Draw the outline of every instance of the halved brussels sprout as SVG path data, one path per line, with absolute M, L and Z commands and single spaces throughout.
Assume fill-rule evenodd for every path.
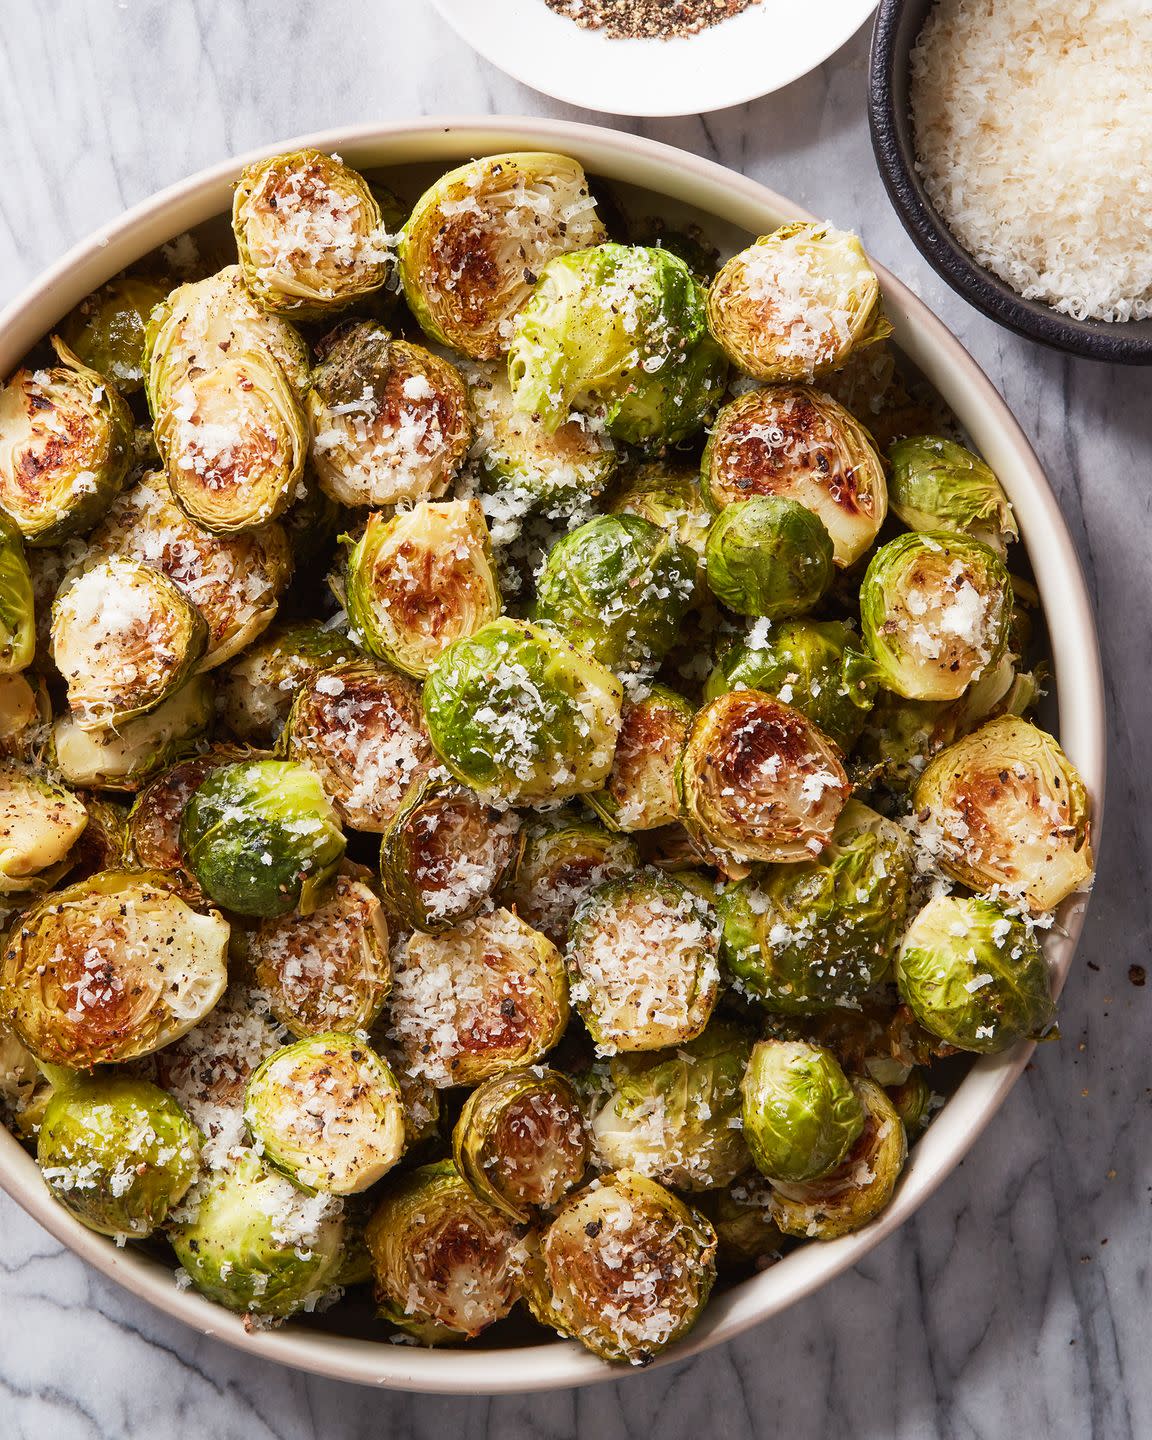
M 244 752 L 235 747 L 222 747 L 204 754 L 194 755 L 179 761 L 152 780 L 137 794 L 127 818 L 124 854 L 130 865 L 171 873 L 186 872 L 187 866 L 180 842 L 180 830 L 184 811 L 191 796 L 209 775 L 222 766 L 245 758 Z
M 301 404 L 308 385 L 307 353 L 302 341 L 285 322 L 260 310 L 246 288 L 238 265 L 207 278 L 177 287 L 152 313 L 146 329 L 147 390 L 155 438 L 173 496 L 190 519 L 207 530 L 226 535 L 249 530 L 275 518 L 287 507 L 301 478 L 308 449 L 308 421 Z
M 559 1040 L 567 1024 L 569 995 L 564 962 L 553 943 L 511 912 L 499 909 L 473 918 L 438 936 L 416 932 L 402 941 L 393 956 L 395 968 L 388 1037 L 403 1051 L 408 1067 L 441 1088 L 453 1085 L 476 1085 L 489 1077 L 540 1060 Z
M 1010 503 L 994 473 L 979 457 L 963 446 L 939 436 L 919 435 L 899 440 L 890 447 L 889 499 L 892 510 L 911 530 L 957 532 L 982 541 L 1003 556 L 1008 542 L 1018 538 L 1018 531 Z
M 625 488 L 617 496 L 611 507 L 612 512 L 637 515 L 664 530 L 680 543 L 694 551 L 699 561 L 703 561 L 707 536 L 713 517 L 704 502 L 698 474 L 695 470 L 674 468 L 663 462 L 651 462 L 639 466 L 629 475 Z
M 161 1226 L 192 1185 L 199 1168 L 200 1135 L 173 1098 L 154 1085 L 133 1076 L 103 1076 L 79 1081 L 56 1092 L 47 1107 L 38 1134 L 37 1160 L 45 1181 L 56 1199 L 85 1226 L 105 1235 L 143 1239 Z
M 39 749 L 47 730 L 47 725 L 51 718 L 51 703 L 43 677 L 15 674 L 0 674 L 0 756 L 27 760 Z
M 706 501 L 717 511 L 736 501 L 772 495 L 798 502 L 818 515 L 833 540 L 835 564 L 844 569 L 859 560 L 873 544 L 887 513 L 887 493 L 882 462 L 866 429 L 852 415 L 828 395 L 806 386 L 774 386 L 743 394 L 725 406 L 716 418 L 702 462 L 702 487 Z
M 44 890 L 54 885 L 70 867 L 70 854 L 89 822 L 86 806 L 66 789 L 31 771 L 10 763 L 0 763 L 0 895 L 16 892 Z
M 763 1040 L 754 1047 L 742 1084 L 744 1136 L 758 1170 L 773 1181 L 798 1183 L 819 1178 L 841 1164 L 864 1130 L 864 1107 L 835 1057 L 826 1049 L 800 1041 Z
M 310 914 L 293 913 L 264 920 L 245 935 L 244 953 L 273 1015 L 299 1039 L 326 1032 L 354 1033 L 369 1030 L 380 1014 L 391 988 L 388 926 L 380 899 L 353 866 L 337 874 L 330 891 Z
M 364 660 L 333 667 L 309 678 L 298 691 L 281 739 L 289 757 L 315 771 L 349 828 L 376 833 L 385 831 L 399 810 L 409 786 L 422 780 L 433 769 L 434 757 L 421 711 L 419 691 L 410 679 L 382 664 Z
M 731 360 L 748 374 L 765 381 L 810 379 L 820 371 L 838 369 L 851 354 L 888 336 L 892 328 L 882 313 L 878 280 L 856 235 L 816 222 L 792 222 L 761 238 L 728 261 L 712 283 L 708 299 L 708 317 L 712 331 Z
M 346 634 L 315 619 L 276 625 L 232 661 L 218 683 L 218 704 L 223 721 L 240 740 L 259 745 L 270 745 L 277 739 L 287 719 L 296 691 L 321 671 L 359 658 L 359 651 Z
M 706 1194 L 699 1198 L 716 1232 L 718 1243 L 717 1258 L 721 1269 L 765 1268 L 779 1258 L 784 1238 L 771 1217 L 771 1185 L 757 1170 L 751 1170 L 723 1189 Z
M 600 788 L 610 769 L 620 722 L 621 690 L 617 680 L 599 663 L 549 631 L 526 622 L 502 618 L 448 647 L 429 676 L 423 692 L 423 707 L 433 746 L 449 771 L 484 795 L 518 804 L 557 799 Z
M 715 1278 L 716 1236 L 707 1220 L 655 1181 L 625 1170 L 595 1181 L 565 1202 L 537 1241 L 525 1275 L 525 1295 L 533 1314 L 541 1323 L 579 1341 L 602 1359 L 642 1365 L 691 1329 L 705 1305 Z
M 312 459 L 321 488 L 339 503 L 354 506 L 381 506 L 438 497 L 445 492 L 468 452 L 472 437 L 467 389 L 461 374 L 446 360 L 412 343 L 394 339 L 382 326 L 366 321 L 346 323 L 325 339 L 320 362 L 313 373 L 309 407 L 313 428 Z
M 784 619 L 807 613 L 819 602 L 833 581 L 833 542 L 819 515 L 793 500 L 766 495 L 726 505 L 710 528 L 706 549 L 706 578 L 712 594 L 728 608 L 745 615 Z
M 0 677 L 27 669 L 35 657 L 37 634 L 33 584 L 21 537 L 15 526 L 0 513 Z
M 355 1194 L 372 1186 L 398 1162 L 405 1145 L 403 1109 L 398 1085 L 387 1063 L 357 1037 L 331 1032 L 298 1040 L 267 1057 L 247 1081 L 244 1109 L 245 1122 L 264 1159 L 305 1190 L 341 1195 Z
M 1000 887 L 1000 893 L 1022 898 L 1032 910 L 1049 911 L 1075 890 L 1087 888 L 1093 873 L 1090 802 L 1081 779 L 1055 739 L 1045 731 L 1011 714 L 993 720 L 941 752 L 921 775 L 914 794 L 914 809 L 921 820 L 920 837 L 937 851 L 937 863 L 949 876 L 977 890 Z
M 365 180 L 337 157 L 306 149 L 259 160 L 243 170 L 233 196 L 232 223 L 241 267 L 247 287 L 266 311 L 312 319 L 321 318 L 378 291 L 388 279 L 392 257 L 379 205 Z
M 610 1063 L 610 1091 L 591 1119 L 598 1160 L 609 1170 L 627 1169 L 681 1190 L 700 1191 L 727 1185 L 748 1168 L 749 1156 L 741 1128 L 741 1083 L 752 1052 L 752 1039 L 743 1028 L 717 1019 L 697 1038 L 673 1049 L 614 1057 Z
M 493 359 L 508 349 L 513 319 L 528 299 L 543 267 L 552 257 L 598 243 L 605 236 L 581 166 L 575 160 L 557 154 L 528 152 L 482 157 L 443 175 L 417 202 L 401 234 L 399 246 L 400 277 L 408 304 L 427 335 L 476 359 Z
M 116 556 L 139 560 L 167 576 L 204 617 L 209 629 L 208 649 L 198 668 L 212 669 L 242 650 L 270 624 L 292 573 L 292 556 L 284 530 L 276 523 L 241 535 L 225 536 L 211 534 L 192 522 L 175 503 L 162 474 L 148 474 L 117 500 L 100 527 L 91 535 L 85 563 Z
M 535 1209 L 549 1210 L 583 1179 L 590 1157 L 589 1141 L 578 1094 L 565 1074 L 534 1065 L 491 1077 L 469 1095 L 454 1129 L 451 1146 L 457 1170 L 483 1200 L 520 1222 L 527 1222 Z
M 841 1164 L 821 1177 L 803 1182 L 774 1181 L 772 1189 L 772 1219 L 784 1234 L 810 1239 L 829 1240 L 856 1231 L 875 1217 L 889 1204 L 907 1155 L 907 1139 L 900 1118 L 884 1090 L 868 1079 L 854 1079 L 851 1083 L 864 1115 L 863 1131 Z
M 118 731 L 95 732 L 83 730 L 70 715 L 60 717 L 53 727 L 49 751 L 49 759 L 69 786 L 132 793 L 140 789 L 149 779 L 193 749 L 212 721 L 213 711 L 212 684 L 205 676 L 196 676 L 156 708 L 125 723 Z
M 469 788 L 433 775 L 412 786 L 384 835 L 381 846 L 381 877 L 388 899 L 405 923 L 430 934 L 446 930 L 477 913 L 498 887 L 520 853 L 520 823 L 514 813 L 493 811 Z
M 124 395 L 142 389 L 145 379 L 144 353 L 146 324 L 152 309 L 168 297 L 169 286 L 159 279 L 129 272 L 114 278 L 87 297 L 69 314 L 62 326 L 63 338 L 83 363 L 110 380 Z
M 295 908 L 305 915 L 316 909 L 344 854 L 346 842 L 336 814 L 315 773 L 303 766 L 279 759 L 232 763 L 213 770 L 189 798 L 180 824 L 180 847 L 197 882 L 217 903 L 239 914 L 267 918 L 283 915 Z
M 698 430 L 722 393 L 726 365 L 705 327 L 704 295 L 685 263 L 665 250 L 607 243 L 552 259 L 541 271 L 537 285 L 514 322 L 509 357 L 509 380 L 517 409 L 541 418 L 553 428 L 568 420 L 572 410 L 602 412 L 609 433 L 636 445 L 656 447 L 677 442 Z
M 571 642 L 614 671 L 654 671 L 673 644 L 695 591 L 697 564 L 695 554 L 652 523 L 634 515 L 600 515 L 570 532 L 553 546 L 537 579 L 535 619 L 560 629 Z
M 229 925 L 216 910 L 198 913 L 176 894 L 163 875 L 111 870 L 45 897 L 22 917 L 20 925 L 10 935 L 0 971 L 0 1002 L 16 1034 L 39 1060 L 76 1069 L 130 1060 L 153 1052 L 183 1035 L 216 1005 L 226 986 Z
M 572 923 L 568 953 L 573 1001 L 601 1054 L 654 1050 L 690 1041 L 702 1033 L 716 1004 L 719 989 L 718 936 L 715 915 L 708 903 L 672 877 L 647 869 L 628 879 L 607 881 L 584 898 Z
M 570 923 L 580 902 L 592 889 L 608 880 L 628 876 L 634 872 L 640 862 L 635 844 L 623 835 L 610 833 L 593 820 L 568 814 L 543 819 L 528 830 L 511 882 L 506 886 L 502 897 L 521 917 L 563 949 L 567 942 Z
M 909 926 L 899 951 L 898 974 L 900 994 L 924 1027 L 956 1048 L 979 1053 L 998 1053 L 1024 1037 L 1038 1039 L 1051 1025 L 1055 1011 L 1047 962 L 1033 932 L 1023 920 L 990 899 L 954 896 L 937 896 L 924 907 Z
M 473 1337 L 508 1313 L 520 1295 L 516 1270 L 517 1232 L 503 1213 L 479 1199 L 448 1159 L 413 1170 L 389 1182 L 379 1206 L 366 1227 L 365 1237 L 372 1256 L 375 1296 L 381 1317 L 429 1345 Z
M 851 799 L 841 812 L 830 840 L 817 860 L 776 866 L 728 888 L 717 904 L 722 923 L 721 958 L 742 991 L 762 1001 L 772 1012 L 801 1014 L 854 1004 L 888 974 L 906 918 L 912 883 L 915 852 L 904 828 Z
M 756 626 L 745 641 L 732 645 L 719 656 L 704 689 L 706 701 L 734 690 L 754 689 L 766 692 L 803 713 L 846 754 L 856 743 L 872 710 L 880 680 L 873 660 L 856 647 L 858 638 L 841 622 L 803 619 L 779 622 L 763 633 Z
M 0 508 L 31 546 L 48 546 L 90 529 L 105 512 L 125 482 L 132 456 L 133 422 L 131 413 L 117 390 L 102 375 L 84 365 L 55 335 L 51 340 L 60 364 L 47 370 L 18 370 L 0 390 Z
M 473 633 L 499 616 L 502 606 L 488 530 L 480 503 L 474 499 L 433 503 L 421 502 L 390 517 L 374 513 L 348 557 L 345 580 L 349 621 L 367 649 L 409 675 L 423 679 L 449 643 Z
M 834 745 L 799 711 L 758 690 L 739 690 L 717 697 L 696 714 L 676 771 L 684 824 L 694 839 L 743 861 L 793 862 L 817 856 L 828 841 L 851 788 Z
M 695 710 L 689 701 L 663 686 L 655 686 L 644 699 L 624 702 L 619 736 L 611 770 L 604 790 L 587 797 L 589 803 L 612 829 L 628 832 L 650 830 L 673 823 L 680 815 L 675 780 L 675 765 L 686 739 Z
M 280 1319 L 315 1306 L 336 1283 L 343 1264 L 346 1231 L 342 1200 L 327 1195 L 307 1195 L 251 1152 L 245 1153 L 234 1166 L 209 1173 L 191 1190 L 186 1206 L 194 1216 L 170 1226 L 167 1234 L 178 1260 L 196 1290 L 227 1309 Z
M 517 410 L 504 368 L 474 366 L 468 370 L 469 391 L 477 428 L 472 454 L 483 472 L 485 490 L 508 493 L 519 510 L 538 508 L 545 514 L 565 518 L 576 506 L 601 494 L 617 468 L 619 457 L 611 438 L 596 424 L 575 415 L 552 430 L 539 416 Z
M 863 637 L 880 671 L 882 685 L 907 699 L 934 701 L 958 700 L 970 684 L 996 667 L 1007 649 L 1013 604 L 1012 589 L 1007 571 L 994 551 L 980 541 L 942 531 L 905 533 L 879 549 L 870 562 L 859 592 Z
M 59 593 L 52 611 L 52 656 L 67 684 L 69 705 L 76 724 L 85 730 L 119 729 L 125 722 L 154 709 L 184 684 L 205 652 L 209 632 L 205 621 L 179 588 L 162 573 L 137 560 L 110 558 L 85 568 Z

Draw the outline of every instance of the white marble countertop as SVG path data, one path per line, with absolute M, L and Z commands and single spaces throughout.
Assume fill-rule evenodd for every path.
M 928 270 L 899 226 L 875 172 L 865 121 L 866 32 L 820 70 L 772 98 L 710 117 L 620 124 L 743 170 L 819 213 L 861 230 L 872 253 L 915 286 L 986 368 L 1032 438 L 1062 503 L 1090 580 L 1102 630 L 1112 729 L 1107 841 L 1086 935 L 1062 1006 L 1062 1042 L 1044 1047 L 1002 1112 L 947 1186 L 857 1270 L 738 1342 L 683 1365 L 577 1393 L 467 1401 L 360 1391 L 260 1364 L 155 1313 L 73 1258 L 0 1194 L 0 1435 L 5 1440 L 184 1440 L 352 1440 L 372 1436 L 518 1440 L 782 1436 L 792 1440 L 1009 1440 L 1144 1440 L 1152 1434 L 1152 1368 L 1149 1364 L 1152 1167 L 1146 1159 L 1152 1114 L 1152 991 L 1129 983 L 1129 964 L 1146 963 L 1152 907 L 1152 784 L 1147 766 L 1152 663 L 1152 373 L 1063 358 L 1006 333 L 968 307 Z M 159 187 L 244 148 L 339 123 L 447 112 L 533 113 L 594 120 L 507 80 L 468 51 L 420 0 L 37 0 L 8 0 L 0 46 L 0 301 L 10 296 L 76 239 Z

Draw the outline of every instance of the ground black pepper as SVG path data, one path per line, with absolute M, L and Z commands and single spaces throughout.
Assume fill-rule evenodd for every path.
M 610 38 L 671 38 L 695 34 L 745 10 L 761 0 L 545 0 L 550 9 L 573 20 L 583 28 L 602 29 Z

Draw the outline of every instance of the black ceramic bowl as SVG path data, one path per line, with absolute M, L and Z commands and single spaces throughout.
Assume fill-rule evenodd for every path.
M 915 152 L 909 100 L 910 54 L 930 9 L 933 0 L 880 0 L 871 48 L 869 90 L 869 112 L 872 141 L 881 176 L 902 223 L 928 261 L 951 286 L 991 318 L 1025 336 L 1073 354 L 1106 361 L 1134 364 L 1152 364 L 1152 320 L 1121 322 L 1080 321 L 1061 314 L 1042 302 L 1022 298 L 1007 284 L 978 264 L 957 242 L 928 197 L 915 167 Z

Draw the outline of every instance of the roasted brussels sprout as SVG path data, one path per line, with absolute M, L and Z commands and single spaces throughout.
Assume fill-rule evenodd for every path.
M 88 824 L 88 814 L 84 804 L 67 790 L 42 776 L 15 764 L 0 762 L 0 895 L 16 892 L 44 890 L 55 884 L 70 869 L 70 854 Z
M 740 1126 L 741 1082 L 752 1051 L 752 1040 L 743 1028 L 715 1019 L 700 1036 L 673 1049 L 614 1057 L 610 1063 L 610 1091 L 592 1118 L 592 1129 L 598 1160 L 608 1170 L 627 1169 L 682 1190 L 707 1190 L 729 1184 L 749 1166 L 749 1156 Z
M 715 1278 L 716 1236 L 706 1219 L 656 1182 L 625 1170 L 595 1181 L 564 1203 L 537 1241 L 525 1274 L 525 1295 L 538 1321 L 580 1342 L 602 1359 L 643 1365 L 691 1329 L 706 1302 Z
M 105 1235 L 143 1239 L 165 1222 L 172 1207 L 179 1203 L 198 1175 L 200 1136 L 173 1098 L 146 1080 L 125 1076 L 103 1076 L 74 1082 L 55 1092 L 44 1114 L 38 1137 L 37 1160 L 45 1181 L 56 1199 L 87 1227 Z
M 63 339 L 83 363 L 110 380 L 124 395 L 142 389 L 145 379 L 144 354 L 146 325 L 152 309 L 167 298 L 168 286 L 160 280 L 147 275 L 128 272 L 114 278 L 85 299 L 69 314 L 62 327 Z
M 596 244 L 605 236 L 581 166 L 562 155 L 529 152 L 482 157 L 443 175 L 417 202 L 401 234 L 399 244 L 400 277 L 409 306 L 427 335 L 476 359 L 493 359 L 508 349 L 513 319 L 528 300 L 542 268 L 555 256 Z
M 741 990 L 763 1002 L 772 1012 L 803 1014 L 854 1004 L 887 975 L 906 920 L 915 861 L 913 847 L 903 827 L 851 799 L 840 814 L 830 840 L 817 859 L 772 867 L 727 889 L 717 904 L 722 924 L 721 958 Z
M 922 1069 L 912 1069 L 904 1080 L 897 1085 L 886 1087 L 888 1096 L 897 1112 L 909 1138 L 915 1137 L 926 1127 L 931 1118 L 934 1099 L 932 1088 Z
M 663 462 L 652 462 L 637 467 L 611 506 L 613 513 L 638 515 L 666 531 L 682 545 L 694 551 L 699 561 L 703 561 L 708 530 L 714 518 L 703 501 L 698 472 L 671 467 Z
M 226 535 L 249 530 L 275 518 L 288 506 L 300 481 L 307 455 L 309 426 L 301 404 L 308 385 L 307 353 L 302 341 L 285 322 L 260 310 L 245 286 L 239 267 L 231 266 L 214 276 L 177 287 L 152 313 L 146 329 L 147 395 L 154 422 L 154 435 L 173 496 L 191 520 L 209 531 Z
M 564 813 L 543 819 L 529 828 L 511 880 L 504 890 L 503 898 L 522 918 L 562 948 L 566 945 L 570 922 L 581 900 L 594 888 L 608 880 L 629 876 L 640 863 L 635 843 L 620 834 L 612 834 L 591 819 Z
M 309 915 L 297 913 L 266 919 L 245 935 L 244 954 L 273 1015 L 298 1038 L 329 1032 L 354 1033 L 369 1030 L 379 1016 L 391 987 L 388 928 L 381 901 L 351 866 L 336 876 L 329 891 Z
M 723 1189 L 710 1192 L 699 1198 L 716 1232 L 718 1244 L 717 1257 L 721 1270 L 745 1270 L 750 1267 L 765 1268 L 777 1259 L 783 1244 L 783 1236 L 771 1217 L 772 1190 L 768 1181 L 754 1168 Z
M 47 689 L 42 677 L 0 673 L 0 757 L 28 760 L 39 748 L 47 732 L 47 724 L 51 717 L 51 707 Z
M 176 874 L 188 870 L 180 844 L 180 827 L 184 811 L 190 797 L 208 775 L 222 766 L 246 758 L 244 752 L 234 746 L 221 748 L 178 761 L 143 787 L 134 800 L 126 820 L 124 854 L 130 865 Z
M 124 723 L 153 709 L 181 688 L 204 653 L 209 634 L 206 622 L 180 589 L 160 571 L 134 559 L 110 558 L 87 567 L 60 591 L 52 611 L 52 656 L 67 685 L 69 706 L 76 724 L 85 730 L 119 729 Z
M 605 882 L 583 899 L 572 923 L 568 953 L 573 1002 L 602 1054 L 653 1050 L 686 1043 L 702 1033 L 717 1002 L 719 980 L 717 960 L 718 934 L 714 913 L 708 903 L 673 877 L 647 869 L 630 878 Z
M 500 615 L 502 605 L 487 526 L 480 503 L 474 499 L 434 503 L 422 502 L 388 517 L 374 513 L 349 556 L 345 576 L 346 600 L 350 624 L 367 649 L 409 675 L 423 679 L 445 648 L 455 640 L 469 636 Z
M 551 1209 L 583 1179 L 589 1160 L 590 1146 L 579 1098 L 571 1082 L 560 1072 L 533 1065 L 491 1077 L 469 1095 L 453 1131 L 452 1147 L 456 1168 L 480 1198 L 519 1222 L 529 1221 L 534 1209 Z
M 758 1170 L 772 1180 L 795 1184 L 825 1176 L 844 1160 L 864 1129 L 863 1105 L 835 1057 L 828 1050 L 800 1041 L 765 1040 L 755 1045 L 742 1083 L 744 1136 Z
M 359 658 L 359 651 L 346 634 L 315 619 L 274 626 L 234 660 L 221 675 L 217 690 L 218 706 L 224 722 L 238 739 L 255 745 L 270 745 L 280 736 L 297 690 L 322 671 Z
M 877 550 L 869 565 L 859 593 L 864 640 L 880 671 L 883 686 L 908 699 L 934 701 L 956 701 L 971 684 L 997 665 L 1007 648 L 1013 603 L 1011 584 L 1006 570 L 994 551 L 980 541 L 942 531 L 905 533 Z
M 327 669 L 307 680 L 298 691 L 281 740 L 288 756 L 316 772 L 345 823 L 353 829 L 377 833 L 385 831 L 398 811 L 410 785 L 423 779 L 433 767 L 434 757 L 421 713 L 420 694 L 413 682 L 385 665 L 363 660 Z
M 1047 963 L 1035 935 L 1025 922 L 988 898 L 952 896 L 936 896 L 916 915 L 902 942 L 898 963 L 899 993 L 925 1028 L 960 1050 L 998 1054 L 1023 1037 L 1038 1038 L 1052 1025 L 1055 1009 Z
M 521 804 L 557 799 L 600 788 L 610 769 L 620 722 L 621 688 L 607 669 L 569 643 L 530 623 L 502 618 L 448 647 L 433 669 L 424 687 L 423 706 L 433 746 L 445 765 L 458 778 L 489 798 Z
M 772 1188 L 771 1218 L 784 1234 L 810 1239 L 829 1240 L 856 1231 L 880 1213 L 890 1201 L 906 1159 L 908 1142 L 900 1118 L 884 1090 L 868 1079 L 855 1079 L 851 1083 L 863 1112 L 863 1130 L 843 1161 L 825 1175 L 803 1182 L 776 1180 Z
M 665 250 L 607 243 L 552 259 L 541 271 L 535 290 L 514 322 L 509 353 L 509 378 L 516 407 L 554 427 L 568 420 L 573 410 L 601 413 L 610 435 L 650 449 L 677 442 L 696 432 L 722 396 L 726 364 L 705 326 L 703 293 L 685 263 Z
M 511 1222 L 498 1210 L 478 1198 L 449 1160 L 421 1167 L 391 1180 L 365 1231 L 372 1258 L 375 1295 L 381 1317 L 429 1345 L 474 1336 L 507 1314 L 520 1296 L 516 1271 L 517 1233 Z
M 653 672 L 673 644 L 695 591 L 697 562 L 695 554 L 651 522 L 634 515 L 599 515 L 561 538 L 552 548 L 537 579 L 535 619 L 560 629 L 569 641 L 614 671 Z
M 110 870 L 47 896 L 22 917 L 20 925 L 9 935 L 0 970 L 0 1005 L 16 1034 L 39 1060 L 76 1069 L 126 1061 L 152 1052 L 182 1036 L 210 1011 L 224 992 L 229 926 L 218 912 L 197 913 L 174 891 L 163 875 Z
M 857 648 L 857 638 L 842 622 L 803 619 L 779 622 L 769 628 L 753 627 L 746 640 L 730 646 L 719 657 L 706 683 L 704 695 L 707 701 L 734 690 L 753 689 L 766 692 L 804 714 L 846 754 L 855 746 L 871 712 L 879 685 L 878 672 L 873 660 Z
M 313 429 L 312 459 L 321 488 L 336 501 L 351 506 L 381 506 L 438 497 L 445 492 L 468 452 L 472 436 L 466 384 L 458 371 L 446 360 L 412 343 L 393 339 L 387 330 L 373 322 L 349 322 L 328 336 L 312 379 L 309 406 Z
M 879 283 L 856 236 L 817 222 L 792 222 L 761 238 L 727 262 L 713 282 L 707 299 L 710 328 L 730 359 L 745 372 L 763 381 L 806 380 L 823 371 L 838 369 L 852 353 L 887 337 L 892 331 L 881 309 Z
M 1092 876 L 1090 802 L 1081 779 L 1053 736 L 1014 715 L 1003 715 L 942 751 L 922 774 L 914 792 L 914 809 L 921 821 L 920 838 L 936 852 L 937 863 L 949 876 L 977 890 L 998 886 L 1001 894 L 1019 897 L 1033 910 L 1049 911 L 1075 890 L 1086 888 Z
M 740 689 L 712 700 L 696 715 L 676 770 L 684 825 L 696 839 L 739 860 L 792 862 L 817 856 L 829 838 L 851 788 L 834 746 L 802 714 L 761 691 Z
M 90 529 L 106 511 L 125 481 L 132 455 L 133 423 L 131 413 L 117 390 L 101 375 L 84 365 L 56 336 L 51 340 L 60 364 L 47 370 L 18 370 L 0 390 L 0 509 L 30 545 L 48 546 Z
M 814 607 L 833 583 L 833 543 L 819 515 L 793 500 L 767 495 L 726 505 L 709 530 L 706 551 L 706 572 L 709 588 L 720 602 L 740 614 L 765 617 L 774 620 L 802 615 Z
M 403 1051 L 408 1067 L 441 1088 L 453 1085 L 476 1085 L 489 1077 L 539 1060 L 559 1041 L 568 1021 L 568 984 L 563 960 L 553 943 L 511 912 L 500 909 L 471 918 L 441 936 L 415 933 L 401 941 L 394 955 L 395 968 L 388 1037 Z
M 928 435 L 918 435 L 899 440 L 890 447 L 889 499 L 892 510 L 912 531 L 944 531 L 964 534 L 984 542 L 1003 556 L 1008 543 L 1019 536 L 1011 505 L 993 471 L 976 454 L 949 439 Z
M 248 1151 L 230 1168 L 215 1170 L 204 1176 L 190 1193 L 186 1207 L 194 1217 L 169 1226 L 168 1236 L 180 1264 L 197 1291 L 229 1309 L 278 1319 L 315 1306 L 335 1284 L 343 1264 L 346 1231 L 342 1200 L 325 1195 L 309 1196 Z
M 859 560 L 871 547 L 887 513 L 887 493 L 882 462 L 867 431 L 851 414 L 829 396 L 806 386 L 774 386 L 743 394 L 725 406 L 717 417 L 702 461 L 702 487 L 706 501 L 717 511 L 734 502 L 769 495 L 799 502 L 819 517 L 832 539 L 836 564 L 844 569 Z
M 331 1032 L 298 1040 L 268 1056 L 248 1079 L 244 1107 L 245 1122 L 264 1159 L 303 1189 L 339 1195 L 355 1194 L 372 1186 L 399 1161 L 405 1142 L 403 1108 L 397 1083 L 387 1063 L 357 1037 Z
M 611 770 L 604 790 L 587 797 L 589 803 L 612 829 L 626 832 L 650 830 L 675 822 L 680 814 L 675 781 L 675 764 L 686 739 L 695 709 L 688 700 L 663 686 L 655 686 L 644 698 L 624 702 L 619 736 Z
M 314 150 L 303 150 L 267 158 L 245 167 L 233 196 L 232 223 L 245 284 L 262 307 L 273 313 L 314 320 L 361 300 L 381 288 L 388 278 L 392 257 L 380 208 L 365 180 L 336 157 Z
M 434 775 L 412 786 L 384 835 L 381 846 L 381 879 L 390 903 L 406 924 L 429 933 L 446 930 L 477 913 L 506 876 L 520 852 L 520 823 L 514 813 L 493 811 L 469 788 Z
M 15 526 L 0 513 L 0 676 L 7 676 L 25 669 L 32 664 L 35 655 L 37 634 L 33 585 L 21 538 Z
M 188 799 L 180 825 L 180 847 L 195 878 L 207 894 L 225 908 L 243 915 L 272 918 L 296 909 L 305 915 L 316 909 L 345 851 L 345 840 L 336 815 L 316 775 L 304 766 L 280 759 L 231 763 L 214 769 Z
M 150 778 L 186 754 L 209 727 L 213 713 L 212 686 L 205 676 L 195 677 L 155 709 L 123 724 L 119 731 L 84 731 L 69 714 L 58 718 L 53 727 L 49 751 L 50 761 L 68 784 L 82 788 L 133 793 L 141 788 Z
M 166 575 L 202 614 L 209 628 L 208 649 L 198 668 L 212 669 L 240 652 L 270 624 L 292 572 L 292 555 L 284 530 L 275 523 L 235 536 L 214 535 L 194 524 L 176 505 L 162 475 L 150 473 L 118 499 L 100 527 L 90 537 L 86 563 L 116 555 L 141 561 Z

